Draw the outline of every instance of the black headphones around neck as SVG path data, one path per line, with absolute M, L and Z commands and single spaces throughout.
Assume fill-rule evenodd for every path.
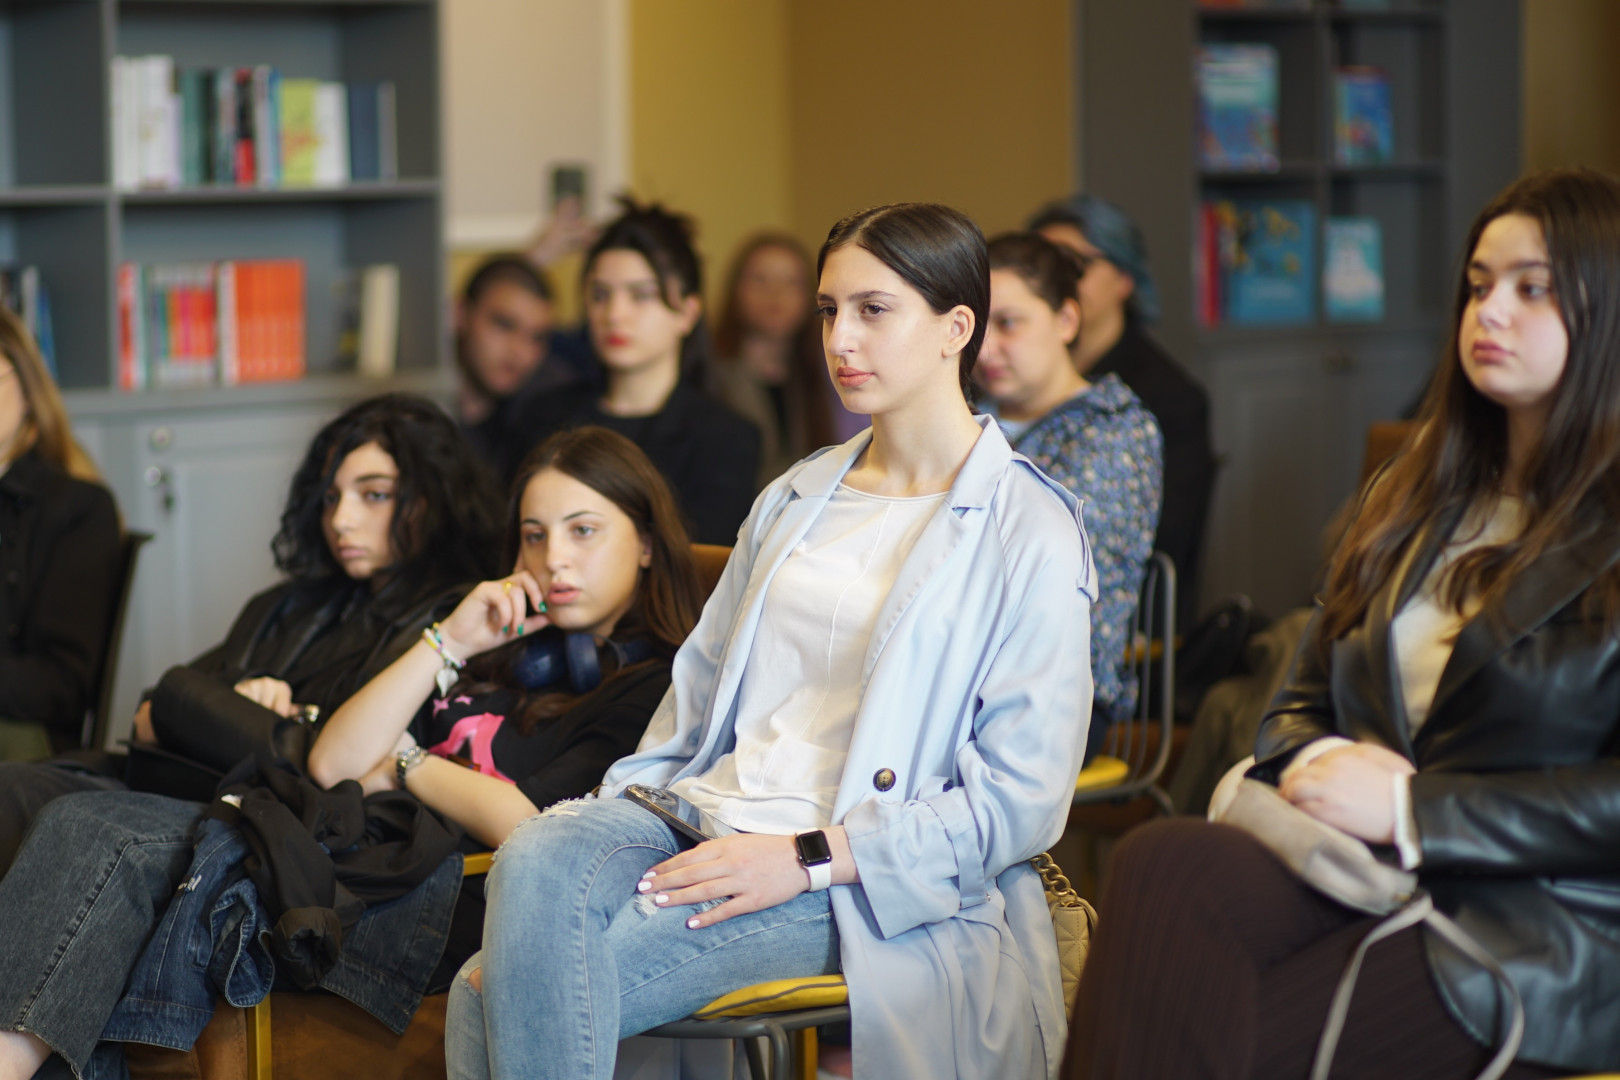
M 513 675 L 525 689 L 532 691 L 552 686 L 566 678 L 572 691 L 584 695 L 599 686 L 603 679 L 596 637 L 588 633 L 543 632 L 527 642 L 514 658 L 512 666 Z M 615 653 L 619 669 L 651 658 L 652 646 L 644 638 L 621 643 L 609 638 L 604 644 Z

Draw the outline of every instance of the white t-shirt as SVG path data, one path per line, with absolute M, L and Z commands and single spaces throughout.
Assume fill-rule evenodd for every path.
M 785 834 L 829 826 L 863 687 L 862 668 L 876 621 L 901 566 L 927 523 L 944 501 L 945 493 L 905 498 L 871 495 L 840 484 L 825 508 L 771 580 L 737 702 L 736 748 L 716 761 L 704 774 L 674 783 L 672 790 L 725 824 L 740 831 Z
M 1477 595 L 1466 596 L 1461 613 L 1445 603 L 1440 593 L 1447 571 L 1464 555 L 1480 548 L 1509 542 L 1524 530 L 1524 508 L 1520 498 L 1503 495 L 1488 510 L 1488 515 L 1470 512 L 1458 526 L 1451 541 L 1445 545 L 1422 584 L 1394 619 L 1390 629 L 1410 735 L 1415 736 L 1428 717 L 1443 671 L 1449 661 L 1458 633 L 1479 611 L 1482 599 Z

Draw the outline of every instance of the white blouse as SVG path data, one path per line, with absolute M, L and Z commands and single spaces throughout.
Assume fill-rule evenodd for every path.
M 828 505 L 771 580 L 747 668 L 738 691 L 735 749 L 718 759 L 704 774 L 675 782 L 671 790 L 725 824 L 740 831 L 785 834 L 829 826 L 861 695 L 861 670 L 878 614 L 907 555 L 946 493 L 906 498 L 872 495 L 840 483 Z

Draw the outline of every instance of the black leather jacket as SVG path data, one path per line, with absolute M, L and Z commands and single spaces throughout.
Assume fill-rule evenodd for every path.
M 1301 745 L 1330 734 L 1384 745 L 1409 757 L 1419 769 L 1410 786 L 1423 859 L 1419 877 L 1441 908 L 1478 939 L 1502 963 L 1522 995 L 1528 1021 L 1519 1060 L 1593 1072 L 1620 1069 L 1620 638 L 1581 613 L 1583 592 L 1620 554 L 1620 531 L 1612 530 L 1549 553 L 1512 584 L 1498 618 L 1481 615 L 1464 626 L 1441 678 L 1429 717 L 1410 739 L 1389 625 L 1427 575 L 1453 520 L 1414 542 L 1412 557 L 1373 599 L 1366 618 L 1322 659 L 1318 611 L 1303 639 L 1292 670 L 1259 729 L 1254 775 L 1273 781 Z M 1497 991 L 1489 977 L 1430 936 L 1426 951 L 1442 997 L 1462 1025 L 1482 1041 L 1494 1041 Z

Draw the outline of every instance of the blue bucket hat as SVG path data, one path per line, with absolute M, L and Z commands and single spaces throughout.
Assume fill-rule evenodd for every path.
M 1144 243 L 1139 228 L 1118 206 L 1094 195 L 1077 194 L 1046 205 L 1030 219 L 1027 228 L 1033 232 L 1052 224 L 1065 224 L 1077 228 L 1108 260 L 1134 280 L 1134 290 L 1128 305 L 1144 323 L 1155 324 L 1162 314 L 1161 301 L 1149 267 Z

